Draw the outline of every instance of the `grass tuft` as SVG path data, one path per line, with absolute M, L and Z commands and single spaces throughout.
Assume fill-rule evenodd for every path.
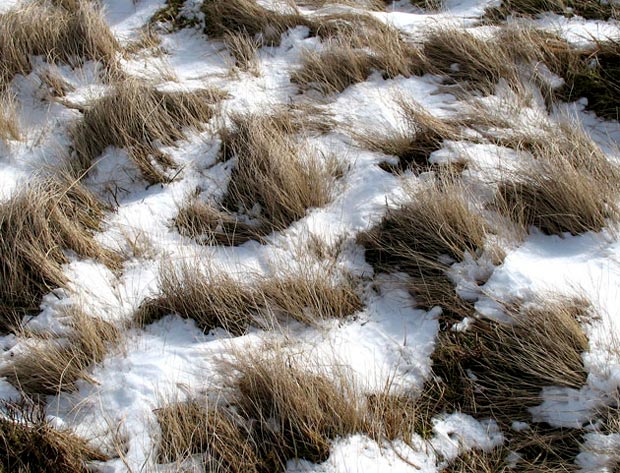
M 73 145 L 78 160 L 76 167 L 81 171 L 89 169 L 93 161 L 110 145 L 126 149 L 148 183 L 170 182 L 170 178 L 166 171 L 176 166 L 171 158 L 158 150 L 155 143 L 168 146 L 184 137 L 184 129 L 190 127 L 199 128 L 214 116 L 213 105 L 225 96 L 222 92 L 215 90 L 205 90 L 189 92 L 161 92 L 154 87 L 130 80 L 116 83 L 110 93 L 97 101 L 85 111 L 83 119 L 72 129 Z
M 53 428 L 46 419 L 45 411 L 41 406 L 28 401 L 23 401 L 12 403 L 1 401 L 0 407 L 0 470 L 8 472 L 49 472 L 54 471 L 70 473 L 85 473 L 89 471 L 88 462 L 96 460 L 104 462 L 107 458 L 74 434 L 67 430 L 61 430 Z
M 111 265 L 116 264 L 116 256 L 100 247 L 93 239 L 93 232 L 99 230 L 104 208 L 98 200 L 79 183 L 64 177 L 37 179 L 16 193 L 12 198 L 0 204 L 0 274 L 2 278 L 0 286 L 0 327 L 4 330 L 17 323 L 21 316 L 38 309 L 41 297 L 55 287 L 64 285 L 66 281 L 61 265 L 69 262 L 64 250 L 71 250 L 86 258 L 94 258 Z

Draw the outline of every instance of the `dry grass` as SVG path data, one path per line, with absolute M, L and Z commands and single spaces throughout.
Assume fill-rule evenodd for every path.
M 376 270 L 401 271 L 410 274 L 417 303 L 422 307 L 430 308 L 436 305 L 445 304 L 444 309 L 449 312 L 453 309 L 462 314 L 462 309 L 468 309 L 455 296 L 451 283 L 446 278 L 444 272 L 449 266 L 445 259 L 440 262 L 440 257 L 446 257 L 454 262 L 462 261 L 466 252 L 475 255 L 483 247 L 487 226 L 483 218 L 473 210 L 464 198 L 462 190 L 454 185 L 436 184 L 418 191 L 410 190 L 411 201 L 394 210 L 389 210 L 380 224 L 360 236 L 358 240 L 366 249 L 366 259 Z
M 225 96 L 222 92 L 210 89 L 190 92 L 159 92 L 156 87 L 131 80 L 115 83 L 112 91 L 85 111 L 83 119 L 72 130 L 73 144 L 77 161 L 76 167 L 81 171 L 88 169 L 94 160 L 110 145 L 126 149 L 146 180 L 151 183 L 168 182 L 170 178 L 166 171 L 176 166 L 171 158 L 158 150 L 155 143 L 167 146 L 184 137 L 184 129 L 189 127 L 200 128 L 214 115 L 213 105 Z
M 566 84 L 560 91 L 560 97 L 565 100 L 574 100 L 585 96 L 588 100 L 587 108 L 607 119 L 618 120 L 620 116 L 620 42 L 609 39 L 597 41 L 594 47 L 579 52 L 579 62 L 572 67 L 568 68 L 565 74 Z
M 349 13 L 321 17 L 315 33 L 325 41 L 322 47 L 319 51 L 305 51 L 302 57 L 302 67 L 291 74 L 291 81 L 299 84 L 305 88 L 314 88 L 325 94 L 340 92 L 352 84 L 365 81 L 373 70 L 380 71 L 386 77 L 395 77 L 399 75 L 407 77 L 417 72 L 420 59 L 417 49 L 407 42 L 399 30 L 369 15 Z
M 260 44 L 256 39 L 244 32 L 229 32 L 224 35 L 223 41 L 228 51 L 235 60 L 235 67 L 240 70 L 258 76 L 260 75 L 260 65 L 258 57 L 258 51 Z
M 485 13 L 485 18 L 492 21 L 497 21 L 504 20 L 510 15 L 537 15 L 552 12 L 570 17 L 577 15 L 589 19 L 600 19 L 602 20 L 617 19 L 620 14 L 620 7 L 612 2 L 597 0 L 502 0 L 501 6 L 488 8 Z
M 560 386 L 578 389 L 585 384 L 587 374 L 583 365 L 582 353 L 588 349 L 588 340 L 580 323 L 588 317 L 589 307 L 581 300 L 552 297 L 537 300 L 535 305 L 505 307 L 509 322 L 498 323 L 487 319 L 478 319 L 467 331 L 459 332 L 448 330 L 440 332 L 433 357 L 433 371 L 436 378 L 428 382 L 426 390 L 431 393 L 428 397 L 441 400 L 437 404 L 439 412 L 459 410 L 482 417 L 493 417 L 503 424 L 509 425 L 514 421 L 531 421 L 527 408 L 542 403 L 541 391 L 545 386 Z M 438 389 L 441 396 L 436 396 Z
M 41 406 L 25 401 L 10 403 L 3 401 L 0 405 L 0 470 L 7 472 L 50 472 L 54 471 L 70 473 L 87 473 L 88 469 L 88 462 L 93 460 L 106 461 L 106 457 L 91 447 L 83 440 L 68 430 L 59 430 L 52 427 L 46 419 L 45 411 Z
M 167 314 L 176 313 L 182 317 L 191 318 L 206 332 L 216 327 L 222 327 L 236 334 L 242 334 L 250 324 L 268 328 L 279 318 L 289 318 L 308 324 L 330 318 L 344 318 L 361 309 L 362 303 L 356 291 L 355 281 L 348 275 L 337 276 L 333 267 L 324 265 L 319 268 L 288 271 L 281 275 L 253 277 L 251 282 L 243 283 L 226 274 L 213 268 L 201 268 L 191 263 L 186 263 L 175 269 L 163 264 L 160 273 L 160 295 L 142 305 L 136 316 L 140 324 L 147 324 Z
M 0 99 L 0 142 L 6 143 L 10 140 L 19 140 L 21 136 L 17 113 L 17 107 L 15 98 L 9 95 L 5 94 Z
M 444 140 L 454 140 L 460 137 L 458 124 L 452 120 L 437 118 L 424 109 L 421 105 L 410 99 L 400 96 L 396 100 L 400 116 L 403 122 L 403 127 L 392 127 L 387 133 L 381 134 L 374 130 L 368 129 L 363 132 L 353 131 L 354 136 L 361 145 L 373 151 L 399 157 L 399 164 L 395 166 L 383 166 L 387 170 L 393 172 L 401 172 L 409 169 L 417 173 L 426 171 L 439 167 L 431 165 L 427 160 L 434 151 L 441 149 Z
M 343 5 L 361 8 L 366 10 L 379 11 L 384 11 L 387 2 L 384 0 L 297 0 L 296 5 L 313 8 L 322 8 L 331 5 Z
M 408 0 L 411 4 L 417 7 L 427 10 L 437 11 L 442 9 L 444 5 L 444 0 Z
M 185 402 L 168 405 L 155 411 L 162 433 L 157 459 L 159 463 L 179 463 L 193 455 L 202 454 L 207 471 L 234 473 L 256 473 L 260 471 L 260 461 L 255 452 L 256 448 L 242 419 L 223 408 L 209 406 L 206 400 L 192 399 Z
M 312 149 L 295 135 L 299 130 L 299 123 L 292 114 L 259 115 L 255 114 L 234 115 L 232 128 L 221 131 L 223 159 L 237 158 L 223 203 L 224 208 L 232 212 L 239 211 L 244 214 L 254 216 L 259 222 L 259 226 L 271 231 L 287 228 L 293 222 L 303 217 L 309 209 L 326 205 L 331 199 L 336 179 L 343 173 L 342 166 L 334 156 L 324 155 Z M 254 214 L 257 204 L 261 210 L 259 216 Z
M 356 432 L 363 428 L 364 420 L 360 412 L 352 386 L 343 379 L 333 380 L 324 375 L 309 373 L 295 366 L 281 354 L 271 356 L 252 354 L 237 357 L 232 365 L 238 374 L 234 386 L 238 394 L 234 404 L 242 416 L 252 420 L 252 436 L 267 472 L 284 471 L 288 459 L 301 458 L 316 462 L 324 461 L 329 456 L 330 440 Z
M 222 38 L 227 34 L 236 33 L 248 35 L 254 39 L 260 39 L 261 43 L 272 45 L 279 44 L 281 35 L 289 29 L 298 26 L 305 26 L 312 27 L 312 21 L 306 18 L 291 6 L 287 12 L 279 12 L 262 7 L 254 0 L 204 0 L 201 9 L 205 16 L 205 33 L 211 37 Z
M 194 26 L 198 23 L 197 19 L 185 17 L 182 13 L 181 10 L 186 0 L 166 0 L 166 4 L 153 15 L 150 20 L 151 23 L 167 23 L 172 25 L 172 28 L 176 30 Z
M 66 281 L 61 266 L 69 261 L 63 250 L 71 250 L 86 258 L 94 258 L 110 265 L 116 264 L 116 257 L 108 251 L 101 248 L 93 239 L 93 232 L 100 230 L 100 221 L 103 215 L 103 208 L 99 201 L 79 183 L 61 177 L 37 179 L 16 193 L 11 199 L 0 204 L 0 272 L 2 279 L 0 286 L 0 325 L 3 330 L 12 325 L 25 313 L 37 310 L 41 297 L 55 287 L 64 285 Z
M 554 136 L 551 132 L 547 135 L 549 139 L 536 143 L 532 143 L 529 150 L 535 159 L 532 164 L 513 173 L 500 183 L 496 198 L 496 206 L 500 211 L 526 227 L 535 226 L 544 232 L 550 234 L 570 233 L 574 235 L 590 231 L 601 231 L 609 222 L 616 223 L 620 217 L 619 210 L 616 202 L 618 170 L 586 135 L 569 123 L 564 123 L 559 128 Z
M 80 2 L 71 8 L 42 1 L 38 1 L 10 10 L 0 15 L 0 58 L 2 58 L 0 69 L 0 91 L 5 91 L 15 74 L 27 74 L 31 71 L 30 56 L 39 55 L 46 57 L 49 61 L 70 63 L 74 61 L 91 60 L 101 61 L 109 68 L 114 66 L 116 54 L 120 48 L 98 8 L 92 2 Z
M 30 396 L 57 394 L 62 391 L 70 391 L 76 389 L 76 382 L 81 379 L 90 380 L 86 372 L 92 364 L 101 362 L 113 343 L 118 343 L 120 336 L 120 329 L 108 322 L 86 314 L 77 308 L 70 312 L 69 333 L 65 336 L 51 334 L 41 338 L 26 338 L 27 332 L 21 334 L 23 349 L 12 358 L 10 364 L 1 370 L 0 375 L 5 376 L 9 382 Z
M 255 314 L 263 304 L 259 294 L 252 286 L 241 283 L 223 272 L 210 268 L 201 268 L 197 264 L 186 262 L 176 268 L 162 264 L 159 277 L 160 294 L 154 298 L 145 302 L 138 310 L 136 317 L 139 324 L 148 324 L 168 314 L 177 314 L 182 317 L 194 319 L 198 326 L 207 332 L 217 327 L 222 327 L 235 334 L 242 334 L 251 322 L 259 323 Z

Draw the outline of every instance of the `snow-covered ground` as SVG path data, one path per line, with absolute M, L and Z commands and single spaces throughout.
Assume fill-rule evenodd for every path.
M 420 389 L 429 374 L 440 311 L 415 309 L 415 302 L 394 276 L 375 276 L 355 238 L 359 232 L 368 229 L 404 198 L 403 185 L 423 185 L 429 174 L 394 176 L 377 166 L 386 156 L 356 147 L 342 129 L 353 127 L 371 129 L 397 124 L 399 119 L 393 97 L 404 93 L 438 117 L 458 113 L 461 102 L 445 90 L 436 76 L 384 79 L 378 73 L 338 94 L 319 99 L 341 127 L 314 140 L 316 147 L 335 153 L 349 166 L 345 176 L 337 186 L 334 199 L 326 207 L 314 210 L 287 229 L 268 236 L 266 245 L 251 241 L 237 247 L 206 247 L 180 235 L 171 223 L 181 203 L 199 187 L 204 198 L 221 196 L 231 172 L 217 160 L 219 145 L 214 123 L 204 131 L 191 131 L 186 139 L 165 150 L 183 167 L 180 176 L 169 184 L 149 186 L 140 179 L 124 150 L 109 148 L 96 162 L 85 184 L 108 201 L 114 186 L 117 208 L 107 214 L 98 241 L 112 249 L 128 252 L 128 242 L 138 242 L 149 250 L 126 260 L 118 274 L 99 263 L 74 256 L 64 269 L 70 283 L 45 299 L 30 325 L 37 328 L 54 327 L 61 307 L 80 302 L 93 314 L 116 322 L 130 319 L 141 302 L 157 293 L 159 268 L 162 261 L 205 260 L 211 267 L 238 277 L 299 270 L 298 252 L 315 236 L 329 244 L 345 241 L 337 263 L 341 270 L 360 276 L 364 307 L 352 318 L 309 327 L 293 323 L 276 332 L 255 329 L 237 338 L 220 329 L 204 334 L 192 321 L 172 315 L 144 328 L 130 328 L 117 348 L 90 371 L 90 381 L 80 380 L 76 391 L 48 397 L 46 412 L 55 425 L 69 427 L 96 446 L 108 447 L 120 433 L 127 440 L 125 456 L 97 464 L 101 472 L 171 471 L 166 465 L 157 465 L 153 453 L 161 434 L 153 410 L 207 388 L 216 388 L 223 383 L 217 364 L 235 350 L 261 346 L 262 342 L 294 342 L 299 357 L 323 365 L 345 366 L 363 393 L 382 392 L 390 382 L 394 390 Z M 553 426 L 576 426 L 620 389 L 620 361 L 609 348 L 620 341 L 620 243 L 617 232 L 611 229 L 595 234 L 552 236 L 533 231 L 522 241 L 505 245 L 505 261 L 495 268 L 481 260 L 462 263 L 452 273 L 456 284 L 465 287 L 473 271 L 493 271 L 475 298 L 479 313 L 493 317 L 497 300 L 525 299 L 547 292 L 584 295 L 593 302 L 601 318 L 589 324 L 590 351 L 583 356 L 589 379 L 581 390 L 549 387 L 547 400 L 532 413 Z M 263 111 L 273 106 L 312 100 L 312 93 L 302 94 L 289 76 L 300 63 L 302 50 L 316 48 L 319 39 L 309 37 L 305 26 L 286 32 L 280 45 L 259 49 L 260 75 L 228 72 L 234 63 L 221 42 L 209 39 L 196 27 L 161 34 L 162 55 L 125 57 L 121 64 L 127 74 L 158 82 L 161 89 L 186 90 L 215 86 L 230 94 L 222 104 L 220 121 L 232 112 Z M 86 61 L 81 67 L 51 66 L 40 59 L 31 75 L 14 78 L 21 139 L 0 144 L 0 198 L 7 199 L 44 168 L 58 164 L 70 144 L 68 128 L 81 114 L 57 101 L 44 100 L 39 68 L 54 67 L 75 89 L 64 100 L 71 104 L 88 103 L 107 90 L 97 75 L 98 65 Z M 479 421 L 458 412 L 435 419 L 432 438 L 384 446 L 360 434 L 335 441 L 328 462 L 318 465 L 303 461 L 290 461 L 287 472 L 439 472 L 450 459 L 471 448 L 489 449 L 502 443 L 502 433 L 493 421 Z M 492 0 L 448 0 L 444 12 L 425 13 L 402 0 L 374 15 L 416 38 L 440 23 L 472 28 Z M 139 37 L 139 30 L 163 4 L 165 0 L 103 0 L 105 15 L 115 36 L 125 45 Z M 466 155 L 471 163 L 463 178 L 475 182 L 481 175 L 510 167 L 515 153 L 494 145 L 449 143 L 434 155 L 436 162 Z M 594 37 L 620 36 L 620 30 L 616 24 L 550 15 L 537 20 L 538 25 L 560 31 L 577 44 Z M 614 160 L 620 135 L 618 124 L 601 121 L 578 103 L 566 107 Z M 1 340 L 0 363 L 9 363 L 13 352 L 20 348 L 16 337 L 8 335 Z M 603 471 L 598 457 L 583 453 L 578 459 L 584 471 Z M 0 378 L 0 396 L 11 399 L 18 393 L 6 380 Z M 14 2 L 1 2 L 0 9 L 9 9 Z M 185 7 L 189 13 L 197 2 L 188 1 Z M 589 442 L 613 441 L 594 437 Z

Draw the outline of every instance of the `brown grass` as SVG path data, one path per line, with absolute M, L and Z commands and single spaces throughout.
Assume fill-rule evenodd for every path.
M 72 250 L 82 257 L 94 258 L 111 265 L 116 264 L 116 257 L 110 252 L 101 248 L 93 239 L 93 232 L 99 230 L 104 208 L 101 203 L 79 183 L 63 177 L 55 178 L 42 178 L 34 181 L 16 193 L 11 199 L 0 204 L 0 273 L 2 277 L 0 288 L 0 324 L 3 330 L 16 323 L 22 315 L 38 309 L 40 298 L 54 287 L 63 285 L 66 281 L 61 266 L 69 261 L 63 250 Z
M 418 72 L 420 59 L 418 51 L 413 45 L 409 44 L 399 30 L 369 15 L 351 13 L 322 16 L 317 26 L 316 34 L 324 40 L 323 47 L 317 51 L 306 50 L 302 57 L 302 66 L 291 75 L 291 81 L 299 84 L 305 88 L 314 88 L 325 94 L 337 93 L 354 84 L 365 81 L 373 70 L 381 71 L 385 77 L 408 76 Z
M 409 190 L 411 201 L 394 210 L 389 210 L 381 223 L 359 237 L 358 241 L 366 248 L 366 259 L 376 270 L 401 271 L 410 275 L 417 303 L 422 307 L 430 308 L 445 303 L 445 310 L 453 309 L 462 314 L 462 310 L 467 308 L 455 296 L 451 283 L 446 278 L 444 272 L 450 265 L 439 261 L 440 257 L 447 257 L 455 262 L 462 261 L 466 252 L 476 255 L 483 246 L 487 229 L 487 225 L 482 217 L 473 210 L 463 197 L 463 192 L 455 185 L 436 184 L 419 191 Z
M 191 399 L 189 401 L 167 405 L 155 411 L 162 433 L 158 454 L 158 463 L 180 462 L 195 454 L 204 454 L 206 468 L 210 471 L 233 473 L 255 473 L 259 471 L 260 461 L 255 453 L 256 448 L 243 420 L 225 408 L 209 406 L 207 400 Z
M 532 143 L 529 150 L 535 159 L 531 165 L 509 174 L 505 180 L 500 183 L 496 198 L 496 206 L 503 213 L 510 216 L 518 223 L 527 227 L 535 226 L 547 234 L 559 234 L 568 232 L 574 235 L 590 231 L 601 231 L 609 222 L 616 223 L 620 217 L 616 201 L 618 170 L 616 166 L 609 162 L 601 151 L 581 130 L 568 122 L 560 125 L 555 135 L 551 129 L 546 140 Z
M 418 103 L 401 95 L 396 101 L 403 124 L 402 128 L 393 126 L 387 133 L 381 134 L 374 130 L 369 129 L 362 132 L 352 132 L 361 145 L 373 151 L 399 157 L 399 164 L 395 166 L 384 166 L 384 168 L 392 172 L 401 172 L 409 169 L 417 173 L 427 171 L 438 167 L 431 164 L 428 160 L 431 154 L 435 151 L 441 149 L 444 140 L 454 140 L 460 137 L 458 125 L 454 120 L 438 118 L 429 113 Z
M 620 8 L 612 2 L 605 2 L 598 0 L 502 0 L 501 6 L 488 8 L 485 13 L 485 18 L 492 21 L 497 21 L 504 20 L 510 15 L 536 15 L 551 12 L 571 17 L 576 15 L 581 16 L 587 19 L 599 19 L 603 20 L 616 19 L 620 14 Z
M 260 75 L 260 65 L 258 57 L 258 50 L 261 44 L 255 39 L 244 32 L 229 32 L 224 35 L 223 41 L 228 51 L 235 60 L 235 67 L 240 70 L 258 76 Z
M 16 99 L 8 94 L 4 94 L 4 96 L 0 97 L 0 142 L 5 143 L 5 144 L 10 140 L 19 140 L 21 137 L 20 128 L 18 120 L 17 111 Z
M 271 230 L 282 230 L 295 221 L 303 217 L 309 209 L 326 205 L 331 199 L 335 182 L 343 172 L 341 164 L 334 156 L 319 154 L 294 135 L 299 131 L 299 124 L 291 114 L 262 115 L 254 114 L 234 115 L 232 128 L 221 130 L 223 159 L 236 158 L 236 164 L 232 172 L 226 195 L 222 205 L 231 212 L 240 211 L 251 216 L 256 205 L 260 206 L 259 226 Z
M 259 38 L 261 42 L 270 45 L 279 45 L 281 35 L 289 29 L 298 26 L 312 26 L 312 22 L 299 13 L 295 8 L 291 7 L 290 11 L 282 13 L 262 7 L 254 0 L 204 0 L 201 9 L 205 16 L 205 33 L 211 37 L 222 38 L 227 34 L 234 33 L 246 34 L 253 38 Z
M 300 6 L 315 8 L 322 8 L 331 5 L 343 5 L 361 8 L 374 11 L 384 11 L 387 2 L 384 0 L 299 0 L 295 3 Z
M 11 363 L 0 371 L 0 375 L 5 376 L 9 382 L 30 396 L 57 394 L 62 391 L 70 391 L 76 389 L 76 382 L 81 379 L 90 380 L 86 371 L 92 364 L 101 362 L 113 343 L 118 343 L 120 336 L 120 329 L 107 321 L 85 314 L 79 309 L 75 309 L 70 312 L 69 334 L 65 336 L 54 334 L 40 338 L 27 338 L 25 331 L 21 334 L 23 349 L 11 359 Z
M 66 8 L 62 5 L 55 5 L 42 1 L 38 1 L 9 11 L 0 15 L 0 55 L 2 59 L 0 69 L 0 91 L 5 91 L 15 74 L 27 74 L 31 71 L 30 56 L 39 55 L 46 57 L 49 61 L 69 63 L 73 61 L 90 60 L 102 61 L 108 68 L 114 66 L 115 57 L 120 48 L 97 6 L 90 2 L 81 2 L 73 8 Z
M 198 326 L 206 332 L 218 327 L 222 327 L 235 334 L 242 334 L 251 322 L 258 321 L 255 314 L 263 303 L 259 294 L 252 286 L 241 283 L 223 272 L 210 268 L 202 268 L 195 263 L 186 262 L 176 267 L 162 264 L 159 277 L 160 294 L 154 298 L 145 302 L 138 310 L 136 318 L 140 324 L 148 324 L 168 314 L 177 314 L 182 317 L 194 319 Z
M 260 457 L 270 472 L 284 471 L 288 459 L 301 458 L 316 462 L 324 461 L 329 456 L 330 440 L 356 432 L 363 427 L 364 422 L 350 385 L 344 379 L 333 380 L 324 375 L 308 373 L 295 366 L 281 354 L 269 356 L 255 354 L 239 356 L 232 364 L 238 374 L 234 385 L 239 395 L 234 402 L 241 416 L 252 420 L 252 434 Z
M 44 408 L 36 404 L 26 401 L 14 403 L 3 401 L 0 405 L 0 470 L 8 472 L 50 472 L 54 471 L 70 473 L 87 473 L 88 469 L 88 462 L 95 460 L 104 461 L 108 459 L 70 431 L 55 429 L 47 422 Z
M 112 91 L 85 111 L 83 120 L 77 123 L 72 131 L 73 143 L 77 162 L 76 167 L 81 171 L 88 169 L 94 161 L 109 145 L 127 149 L 132 159 L 148 183 L 169 182 L 171 177 L 166 172 L 176 166 L 171 158 L 157 149 L 154 142 L 167 146 L 184 137 L 184 129 L 189 127 L 200 128 L 214 115 L 213 105 L 225 96 L 222 92 L 209 89 L 191 92 L 160 92 L 153 86 L 130 80 L 115 83 Z

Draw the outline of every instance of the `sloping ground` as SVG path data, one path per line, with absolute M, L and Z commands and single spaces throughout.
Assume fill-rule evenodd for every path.
M 0 361 L 0 471 L 208 472 L 611 472 L 620 469 L 620 200 L 618 100 L 620 88 L 620 7 L 615 1 L 455 0 L 419 1 L 135 0 L 23 0 L 0 4 Z

